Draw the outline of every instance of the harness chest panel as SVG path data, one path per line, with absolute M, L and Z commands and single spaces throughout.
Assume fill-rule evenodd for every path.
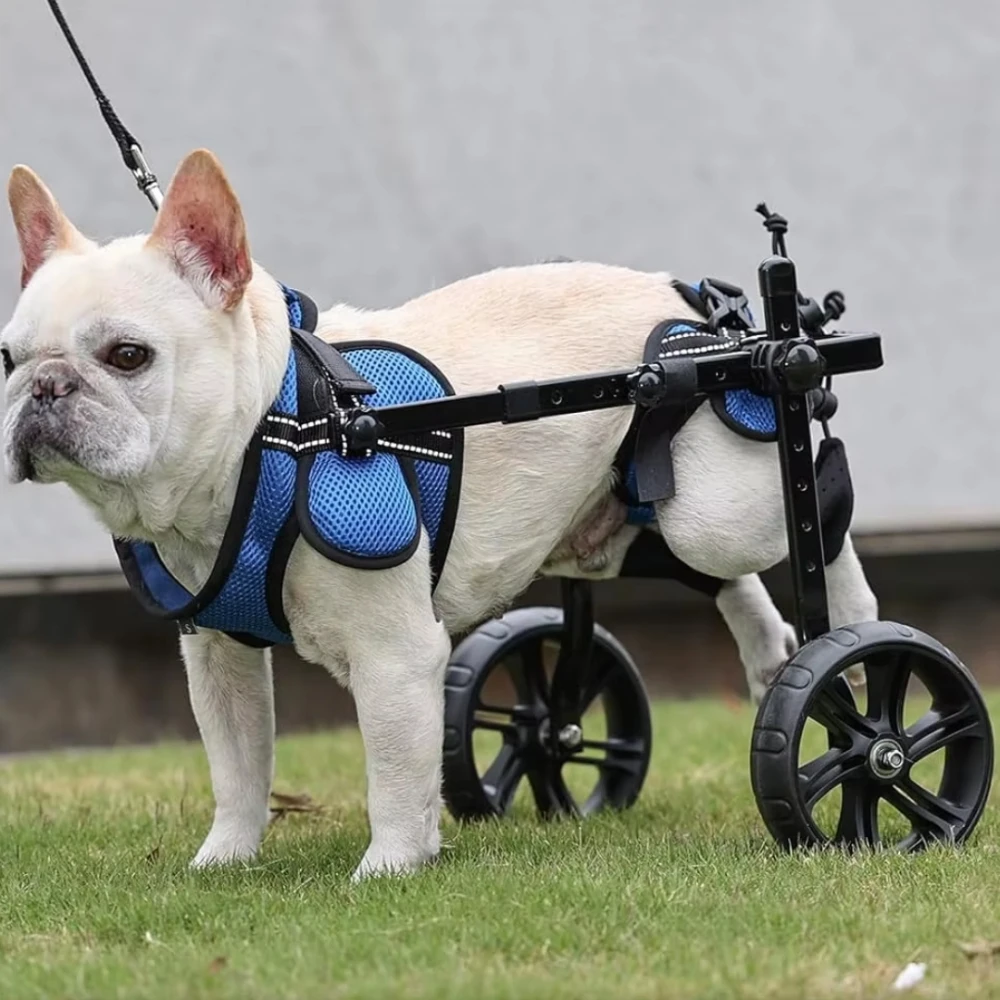
M 313 547 L 330 558 L 347 564 L 371 567 L 393 565 L 408 557 L 418 544 L 420 524 L 424 526 L 434 547 L 445 511 L 451 479 L 454 431 L 439 431 L 422 444 L 396 443 L 392 452 L 382 450 L 367 458 L 345 457 L 329 450 L 309 456 L 299 463 L 299 485 L 296 502 L 297 514 L 303 534 Z M 429 362 L 402 348 L 371 343 L 339 345 L 343 357 L 378 389 L 365 402 L 374 408 L 450 396 L 450 386 Z
M 170 574 L 151 543 L 114 541 L 128 582 L 146 608 L 161 617 L 182 619 L 182 631 L 203 627 L 223 631 L 250 645 L 262 646 L 292 642 L 282 603 L 282 584 L 291 550 L 299 537 L 326 558 L 359 568 L 384 568 L 405 562 L 418 547 L 421 529 L 427 532 L 431 549 L 432 583 L 439 577 L 450 542 L 460 490 L 463 431 L 438 431 L 404 440 L 378 440 L 378 449 L 366 455 L 348 455 L 340 432 L 346 406 L 357 406 L 362 394 L 366 405 L 380 407 L 437 398 L 454 394 L 446 378 L 427 360 L 405 347 L 381 341 L 348 343 L 334 349 L 294 327 L 303 320 L 303 302 L 297 294 L 286 290 L 293 343 L 279 393 L 246 451 L 232 514 L 208 583 L 194 596 Z

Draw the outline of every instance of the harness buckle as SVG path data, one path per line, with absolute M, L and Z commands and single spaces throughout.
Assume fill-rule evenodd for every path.
M 335 415 L 330 415 L 332 440 L 341 439 L 343 454 L 358 457 L 369 457 L 377 451 L 380 438 L 384 432 L 384 426 L 368 407 L 359 407 L 351 411 L 342 426 L 335 426 Z
M 719 279 L 704 278 L 700 284 L 700 293 L 707 312 L 706 324 L 713 334 L 720 328 L 748 331 L 753 328 L 753 319 L 747 296 L 741 288 Z

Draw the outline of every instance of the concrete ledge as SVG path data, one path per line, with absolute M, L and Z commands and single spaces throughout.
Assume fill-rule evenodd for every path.
M 28 751 L 54 747 L 109 745 L 196 736 L 177 646 L 176 627 L 145 616 L 127 590 L 97 588 L 92 577 L 86 587 L 56 587 L 0 597 L 0 752 Z M 670 582 L 623 580 L 599 584 L 595 590 L 598 619 L 626 645 L 642 669 L 652 693 L 682 696 L 724 691 L 744 696 L 745 682 L 731 640 L 711 602 Z M 964 660 L 983 684 L 1000 684 L 1000 574 L 996 569 L 1000 547 L 903 555 L 869 554 L 865 566 L 876 593 L 883 595 L 882 617 L 910 623 L 934 635 Z M 275 657 L 276 697 L 279 731 L 322 728 L 355 720 L 352 700 L 321 668 L 305 663 L 289 650 L 278 650 Z M 784 614 L 790 616 L 787 575 L 782 566 L 764 576 Z M 558 604 L 558 582 L 540 580 L 519 603 Z

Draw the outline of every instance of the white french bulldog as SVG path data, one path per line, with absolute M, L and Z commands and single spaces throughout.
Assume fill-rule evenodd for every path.
M 240 206 L 218 162 L 208 151 L 188 155 L 174 176 L 151 233 L 97 245 L 78 233 L 35 173 L 20 165 L 10 176 L 9 197 L 22 253 L 22 295 L 0 339 L 7 371 L 5 445 L 10 478 L 69 483 L 116 536 L 153 542 L 174 575 L 193 592 L 207 579 L 229 518 L 244 450 L 279 390 L 291 342 L 285 302 L 279 284 L 252 261 Z M 444 675 L 453 636 L 509 605 L 540 571 L 574 573 L 573 560 L 550 561 L 581 530 L 612 548 L 610 574 L 632 536 L 601 513 L 612 484 L 612 463 L 632 416 L 625 407 L 515 425 L 468 429 L 461 500 L 449 556 L 433 598 L 426 538 L 410 560 L 391 569 L 361 570 L 326 560 L 300 541 L 292 553 L 284 584 L 284 606 L 298 652 L 325 667 L 352 690 L 366 751 L 371 842 L 354 876 L 413 870 L 438 854 Z M 385 339 L 413 347 L 439 366 L 460 393 L 493 389 L 500 383 L 634 366 L 651 329 L 665 317 L 695 317 L 671 286 L 669 276 L 589 263 L 559 263 L 499 269 L 438 289 L 394 309 L 365 312 L 340 304 L 319 315 L 318 335 L 329 341 Z M 756 698 L 794 649 L 794 637 L 755 575 L 787 554 L 776 446 L 736 436 L 703 405 L 672 443 L 677 495 L 656 507 L 659 529 L 675 553 L 694 569 L 727 580 L 716 602 L 736 641 Z M 181 637 L 192 705 L 208 755 L 216 804 L 214 823 L 192 864 L 199 866 L 253 858 L 266 828 L 273 767 L 274 718 L 270 656 L 215 631 Z M 876 618 L 877 607 L 849 538 L 828 576 L 832 625 Z

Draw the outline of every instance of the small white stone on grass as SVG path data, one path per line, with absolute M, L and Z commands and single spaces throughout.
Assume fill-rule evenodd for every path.
M 915 963 L 911 962 L 901 971 L 892 984 L 892 989 L 898 991 L 906 990 L 913 987 L 923 980 L 927 968 L 926 963 Z

